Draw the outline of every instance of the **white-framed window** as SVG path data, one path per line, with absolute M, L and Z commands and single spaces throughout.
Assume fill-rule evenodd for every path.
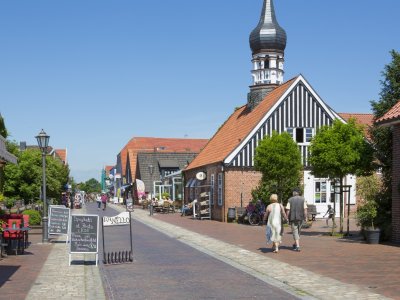
M 287 127 L 286 132 L 290 134 L 294 141 L 295 141 L 300 144 L 308 144 L 310 143 L 313 136 L 314 136 L 314 132 L 313 128 L 306 128 L 300 127 L 302 128 L 288 128 Z
M 315 203 L 327 203 L 327 179 L 316 179 L 314 183 L 314 199 Z
M 211 184 L 210 191 L 210 202 L 212 206 L 214 203 L 214 193 L 215 179 L 215 175 L 213 174 L 211 174 L 210 181 L 210 186 Z
M 222 177 L 222 173 L 218 173 L 218 205 L 221 206 L 222 206 L 223 202 L 223 192 L 222 192 L 223 190 L 222 179 L 223 181 Z

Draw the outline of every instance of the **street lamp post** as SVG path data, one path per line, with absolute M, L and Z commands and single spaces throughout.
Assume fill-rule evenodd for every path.
M 46 153 L 50 137 L 45 133 L 43 129 L 42 129 L 38 136 L 36 136 L 37 141 L 38 145 L 42 152 L 42 190 L 43 210 L 42 225 L 43 223 L 42 238 L 42 242 L 47 244 L 48 240 L 48 211 L 46 195 Z

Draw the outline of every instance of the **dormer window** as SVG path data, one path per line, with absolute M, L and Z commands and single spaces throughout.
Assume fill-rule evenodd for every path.
M 304 128 L 300 127 L 302 128 L 287 128 L 286 132 L 287 131 L 290 134 L 294 141 L 295 141 L 299 144 L 310 143 L 313 136 L 313 128 Z

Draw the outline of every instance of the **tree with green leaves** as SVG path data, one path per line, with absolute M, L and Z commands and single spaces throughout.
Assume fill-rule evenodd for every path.
M 348 123 L 344 123 L 339 120 L 335 120 L 332 126 L 325 126 L 321 127 L 310 143 L 310 149 L 309 162 L 312 168 L 312 174 L 319 177 L 325 177 L 332 180 L 339 179 L 340 185 L 340 189 L 343 190 L 343 180 L 345 176 L 349 174 L 360 175 L 369 174 L 372 170 L 373 151 L 371 146 L 367 141 L 364 136 L 362 127 L 356 124 L 355 120 L 351 119 Z M 343 233 L 343 192 L 340 195 L 340 233 Z
M 93 193 L 100 193 L 101 191 L 101 183 L 97 180 L 95 178 L 91 178 L 85 182 L 79 184 L 79 189 L 84 191 L 88 194 Z
M 262 140 L 260 142 L 257 148 L 254 159 L 255 169 L 262 173 L 262 178 L 259 186 L 252 193 L 254 198 L 260 198 L 267 202 L 268 202 L 271 194 L 274 193 L 278 194 L 280 202 L 286 201 L 291 195 L 292 188 L 298 187 L 300 180 L 301 172 L 303 167 L 301 161 L 301 155 L 297 145 L 291 136 L 287 133 L 278 134 L 277 132 L 273 132 L 271 136 L 267 136 Z
M 392 201 L 392 133 L 390 127 L 379 127 L 375 125 L 370 128 L 371 139 L 375 150 L 375 157 L 381 171 L 383 180 L 383 187 L 382 192 L 378 194 L 376 198 L 378 213 L 376 223 L 385 239 L 389 238 L 390 234 Z M 384 67 L 384 71 L 382 72 L 383 80 L 380 81 L 381 85 L 380 99 L 377 101 L 371 101 L 371 105 L 375 120 L 380 118 L 400 100 L 400 53 L 394 50 L 390 51 L 392 61 Z
M 41 152 L 37 149 L 29 149 L 22 151 L 16 151 L 16 145 L 12 145 L 13 143 L 7 147 L 18 157 L 18 165 L 14 165 L 10 164 L 5 167 L 5 172 L 4 195 L 9 198 L 31 200 L 35 200 L 39 198 L 41 192 L 42 176 L 42 159 Z M 68 181 L 69 172 L 69 168 L 61 163 L 60 161 L 50 156 L 46 156 L 46 193 L 49 198 L 59 199 L 65 185 Z
M 4 137 L 5 138 L 9 137 L 8 136 L 8 132 L 6 128 L 4 119 L 0 113 L 0 135 Z

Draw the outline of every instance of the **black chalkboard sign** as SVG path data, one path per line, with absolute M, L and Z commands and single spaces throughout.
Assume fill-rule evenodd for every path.
M 70 253 L 98 253 L 98 225 L 99 219 L 98 215 L 71 215 L 70 243 Z
M 65 207 L 66 206 L 50 206 L 49 215 L 49 219 L 48 232 L 49 234 L 58 235 L 67 235 L 68 233 L 68 229 L 70 214 L 70 209 Z

